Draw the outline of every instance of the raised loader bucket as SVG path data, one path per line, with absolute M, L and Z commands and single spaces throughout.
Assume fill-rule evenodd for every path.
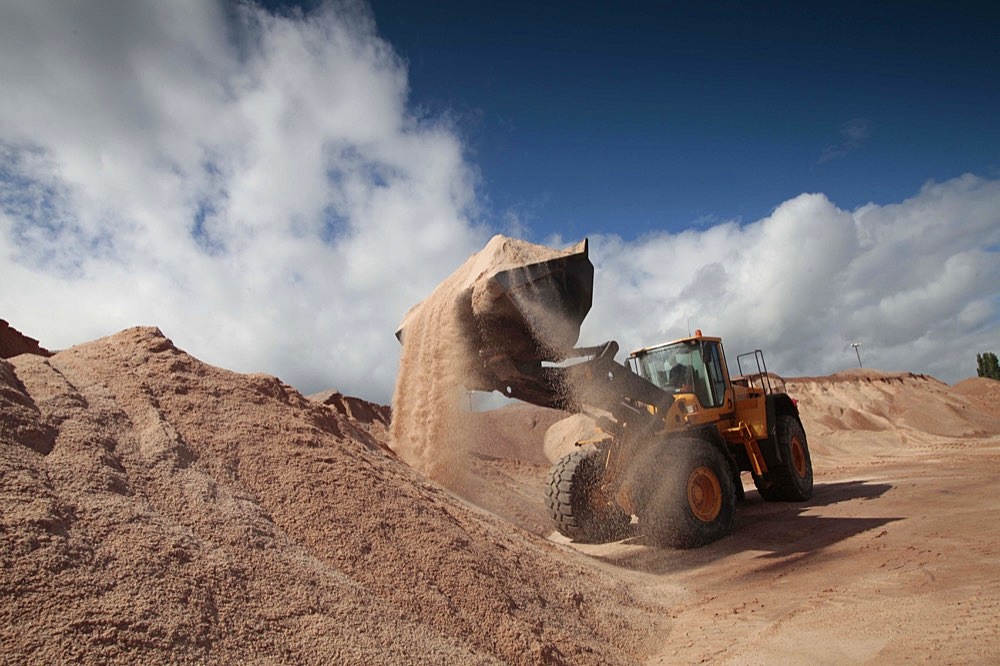
M 463 343 L 477 360 L 474 375 L 467 378 L 466 387 L 472 389 L 505 391 L 520 378 L 537 374 L 542 361 L 559 361 L 571 355 L 579 337 L 580 327 L 592 304 L 594 268 L 588 257 L 588 244 L 585 240 L 566 250 L 561 251 L 502 236 L 495 236 L 485 247 L 437 288 L 431 297 L 412 310 L 396 333 L 401 342 L 423 307 L 442 298 L 453 299 L 464 334 Z
M 594 268 L 588 257 L 588 242 L 584 240 L 560 256 L 484 274 L 473 288 L 473 314 L 484 347 L 479 352 L 486 359 L 499 353 L 518 363 L 541 361 L 558 361 L 567 357 L 578 341 L 581 326 L 592 305 Z

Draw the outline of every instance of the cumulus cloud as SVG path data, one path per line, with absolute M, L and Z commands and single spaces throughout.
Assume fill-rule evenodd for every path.
M 823 195 L 804 194 L 781 204 L 768 218 L 746 225 L 720 224 L 706 230 L 653 234 L 628 243 L 613 235 L 592 237 L 593 258 L 596 266 L 594 307 L 582 334 L 591 339 L 617 336 L 628 349 L 684 336 L 695 328 L 723 337 L 730 355 L 759 348 L 765 349 L 772 369 L 784 375 L 826 374 L 854 366 L 857 361 L 851 343 L 859 341 L 866 366 L 890 370 L 926 372 L 950 382 L 975 374 L 975 352 L 997 347 L 1000 314 L 1000 182 L 968 175 L 942 183 L 927 183 L 914 198 L 892 205 L 869 204 L 851 212 L 839 209 Z
M 0 22 L 0 75 L 7 91 L 0 101 L 0 256 L 4 283 L 0 313 L 51 347 L 62 347 L 139 323 L 157 324 L 181 346 L 213 363 L 237 369 L 273 372 L 309 391 L 336 385 L 355 392 L 385 397 L 394 380 L 398 351 L 392 333 L 405 311 L 486 240 L 470 218 L 476 183 L 455 134 L 444 121 L 420 119 L 407 112 L 407 70 L 388 44 L 378 38 L 368 9 L 354 2 L 329 3 L 313 14 L 277 17 L 249 4 L 233 6 L 199 0 L 73 3 L 23 1 L 5 4 Z
M 404 312 L 485 243 L 489 234 L 475 218 L 484 205 L 458 133 L 443 119 L 417 115 L 408 105 L 407 68 L 377 33 L 369 9 L 354 1 L 328 3 L 312 13 L 275 16 L 254 5 L 196 0 L 70 3 L 12 0 L 0 8 L 0 279 L 0 315 L 50 348 L 61 348 L 139 324 L 158 325 L 180 346 L 210 363 L 238 370 L 274 373 L 307 393 L 332 387 L 385 402 L 390 396 L 400 353 L 393 333 Z M 1000 245 L 1000 182 L 968 177 L 926 186 L 909 201 L 844 212 L 820 194 L 802 195 L 780 204 L 768 218 L 752 223 L 722 222 L 677 233 L 655 233 L 629 242 L 600 229 L 591 239 L 596 268 L 595 307 L 584 327 L 584 343 L 615 337 L 631 348 L 684 334 L 691 325 L 725 337 L 730 354 L 761 346 L 778 373 L 817 374 L 850 367 L 856 340 L 869 366 L 929 372 L 951 381 L 974 373 L 974 352 L 996 348 L 1000 302 L 997 250 Z

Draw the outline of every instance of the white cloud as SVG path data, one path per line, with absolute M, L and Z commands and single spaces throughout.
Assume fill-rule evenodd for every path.
M 975 374 L 975 352 L 996 349 L 1000 337 L 1000 182 L 967 175 L 941 184 L 928 183 L 915 197 L 896 205 L 869 204 L 852 213 L 839 209 L 822 195 L 801 195 L 780 205 L 769 217 L 749 225 L 721 224 L 704 231 L 652 235 L 629 243 L 611 235 L 591 238 L 596 271 L 595 304 L 582 334 L 591 340 L 617 336 L 627 350 L 682 336 L 695 328 L 723 337 L 730 355 L 763 347 L 772 369 L 784 375 L 827 374 L 857 364 L 851 342 L 860 342 L 866 367 L 930 373 L 949 382 Z
M 63 347 L 140 323 L 159 325 L 176 343 L 208 361 L 234 369 L 272 372 L 308 391 L 335 386 L 385 399 L 392 387 L 398 353 L 393 333 L 400 316 L 486 239 L 470 221 L 475 182 L 455 133 L 442 121 L 419 121 L 406 111 L 407 81 L 404 65 L 377 35 L 368 10 L 356 2 L 331 3 L 309 16 L 278 18 L 250 5 L 229 8 L 207 2 L 45 3 L 6 3 L 0 17 L 0 75 L 8 92 L 0 102 L 0 261 L 5 285 L 0 301 L 2 315 L 51 347 Z
M 356 2 L 331 3 L 306 16 L 274 17 L 251 5 L 218 4 L 196 0 L 68 3 L 21 0 L 0 6 L 0 245 L 0 315 L 53 349 L 75 344 L 137 324 L 158 325 L 183 348 L 213 364 L 243 371 L 268 371 L 308 392 L 331 387 L 388 401 L 400 352 L 392 333 L 404 313 L 486 241 L 489 233 L 474 222 L 482 203 L 460 139 L 444 119 L 419 119 L 408 109 L 406 68 L 377 34 L 368 10 Z M 927 186 L 907 202 L 842 211 L 821 195 L 799 195 L 752 225 L 726 222 L 674 234 L 658 233 L 629 242 L 612 235 L 592 235 L 592 255 L 597 265 L 595 307 L 584 328 L 584 343 L 615 337 L 627 348 L 684 335 L 690 326 L 725 336 L 730 353 L 762 346 L 775 370 L 786 374 L 825 373 L 853 364 L 852 341 L 861 341 L 866 365 L 927 372 L 952 381 L 974 373 L 975 352 L 996 349 L 1000 301 L 996 248 L 1000 245 L 1000 182 L 967 177 Z

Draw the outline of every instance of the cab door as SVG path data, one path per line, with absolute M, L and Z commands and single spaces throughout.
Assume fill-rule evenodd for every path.
M 733 397 L 726 366 L 721 341 L 715 340 L 702 340 L 702 358 L 706 380 L 696 395 L 704 408 L 720 408 L 724 413 L 733 411 Z

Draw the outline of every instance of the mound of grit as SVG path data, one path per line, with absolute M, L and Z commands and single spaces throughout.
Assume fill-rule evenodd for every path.
M 0 319 L 0 358 L 8 358 L 22 354 L 27 353 L 45 356 L 51 356 L 51 352 L 39 346 L 38 341 L 23 334 L 19 331 L 11 326 L 6 320 Z
M 624 584 L 599 573 L 572 549 L 537 538 L 444 492 L 383 449 L 367 427 L 332 407 L 307 399 L 272 376 L 239 374 L 207 365 L 179 350 L 155 328 L 135 328 L 46 357 L 22 354 L 0 364 L 0 654 L 13 663 L 171 663 L 634 663 L 663 612 L 631 596 Z
M 993 435 L 1000 431 L 1000 382 L 983 378 L 969 378 L 952 387 L 930 376 L 911 373 L 856 369 L 824 377 L 791 378 L 785 381 L 786 390 L 798 403 L 814 461 L 836 463 L 849 453 L 852 459 L 877 459 L 889 454 L 896 456 L 905 451 L 917 452 L 937 445 L 941 437 L 958 438 L 976 438 Z

